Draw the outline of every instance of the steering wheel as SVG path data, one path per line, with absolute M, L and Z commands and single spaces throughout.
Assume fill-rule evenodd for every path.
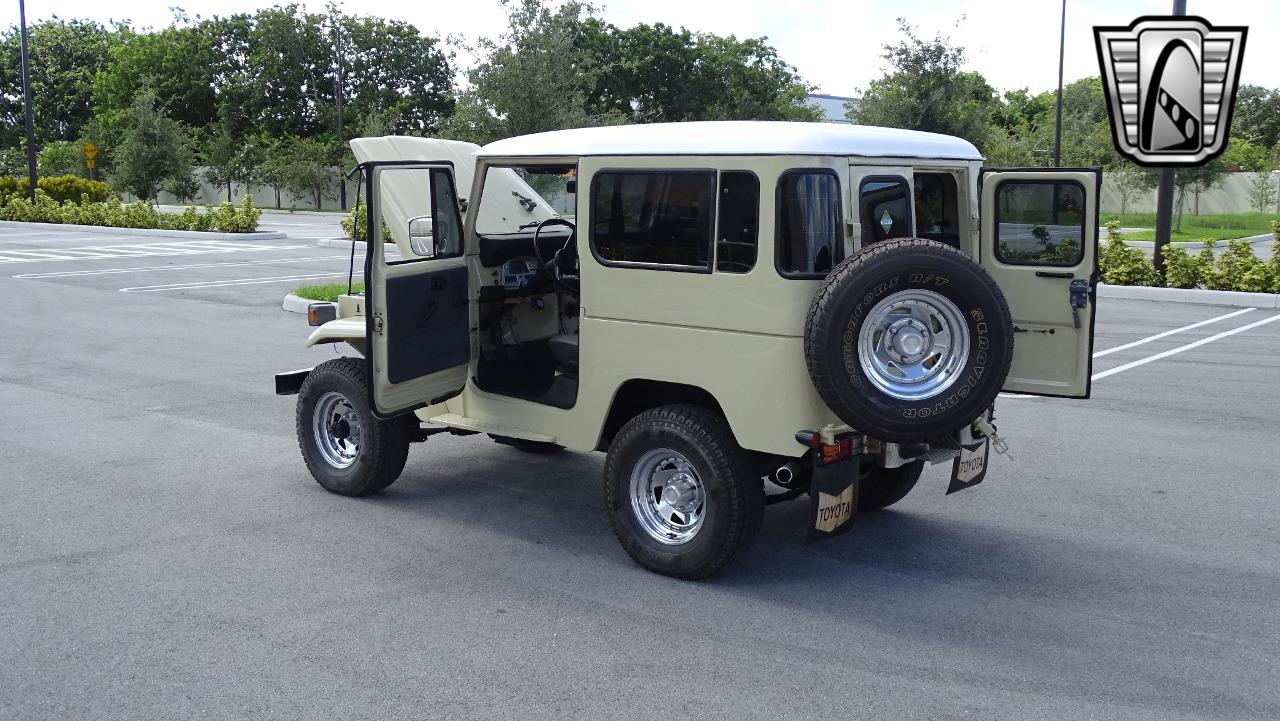
M 575 238 L 576 226 L 570 221 L 557 217 L 553 217 L 540 222 L 536 227 L 533 234 L 533 254 L 541 269 L 549 275 L 556 287 L 575 296 L 579 295 L 579 288 L 572 286 L 567 282 L 568 274 L 563 272 L 562 265 L 569 263 L 573 260 L 572 251 L 575 247 Z M 543 258 L 539 242 L 542 229 L 556 225 L 570 228 L 570 233 L 564 244 L 555 252 L 549 261 Z

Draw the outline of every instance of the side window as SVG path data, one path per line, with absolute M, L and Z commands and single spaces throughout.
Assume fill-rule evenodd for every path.
M 759 182 L 754 173 L 743 171 L 725 171 L 720 174 L 718 229 L 716 248 L 716 270 L 722 272 L 745 273 L 753 268 L 756 260 L 759 225 Z
M 912 236 L 911 213 L 911 193 L 906 179 L 896 176 L 866 178 L 861 182 L 859 196 L 863 245 L 888 239 Z
M 948 173 L 919 173 L 914 176 L 916 237 L 942 241 L 959 248 L 958 212 L 957 205 L 957 185 L 955 177 Z
M 443 170 L 433 169 L 431 173 L 432 191 L 432 221 L 424 231 L 419 231 L 411 221 L 409 228 L 411 242 L 416 252 L 423 254 L 421 236 L 434 237 L 434 258 L 461 256 L 463 249 L 463 236 L 459 209 L 452 174 Z
M 777 262 L 779 270 L 784 274 L 809 276 L 824 274 L 843 258 L 842 221 L 839 181 L 833 172 L 822 170 L 807 171 L 787 171 L 778 181 L 777 206 Z
M 1000 184 L 996 192 L 995 251 L 997 259 L 1007 264 L 1066 266 L 1077 265 L 1083 257 L 1083 241 L 1085 228 L 1083 187 L 1075 181 L 1008 181 Z
M 607 171 L 595 174 L 591 192 L 592 223 L 591 238 L 593 251 L 603 263 L 630 263 L 710 270 L 716 173 L 712 171 L 636 171 Z
M 389 165 L 377 168 L 377 200 L 380 224 L 382 240 L 396 243 L 401 255 L 400 260 L 386 260 L 389 264 L 463 255 L 463 237 L 460 211 L 451 171 L 443 168 L 433 168 Z M 366 233 L 367 208 L 362 206 L 361 222 L 355 226 L 357 233 Z

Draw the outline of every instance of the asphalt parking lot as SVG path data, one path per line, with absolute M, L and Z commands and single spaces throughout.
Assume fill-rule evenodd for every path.
M 931 468 L 913 494 L 888 512 L 860 517 L 853 532 L 825 544 L 798 546 L 802 507 L 771 506 L 760 539 L 739 564 L 707 583 L 677 582 L 636 568 L 616 543 L 603 512 L 600 453 L 531 457 L 479 437 L 436 437 L 413 449 L 402 479 L 381 496 L 357 501 L 326 494 L 311 480 L 298 456 L 291 399 L 272 396 L 272 373 L 321 363 L 336 352 L 330 347 L 304 349 L 305 321 L 278 308 L 284 291 L 314 276 L 346 277 L 347 252 L 314 244 L 333 233 L 336 218 L 264 216 L 265 225 L 295 223 L 287 240 L 192 244 L 171 239 L 0 229 L 0 291 L 3 295 L 0 395 L 8 412 L 0 445 L 0 719 L 281 718 L 479 718 L 1274 719 L 1280 717 L 1280 432 L 1280 312 L 1104 299 L 1098 311 L 1094 398 L 1083 402 L 1007 396 L 996 409 L 1013 458 L 996 457 L 981 487 L 944 498 L 947 469 Z

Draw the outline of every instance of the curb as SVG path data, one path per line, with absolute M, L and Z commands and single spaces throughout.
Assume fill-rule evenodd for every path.
M 296 313 L 306 314 L 308 310 L 308 306 L 313 303 L 317 303 L 322 301 L 314 301 L 302 298 L 290 293 L 283 298 L 282 309 L 285 311 Z M 328 303 L 336 307 L 337 303 Z
M 121 235 L 216 240 L 272 240 L 287 239 L 287 234 L 280 231 L 258 231 L 247 233 L 233 233 L 131 228 L 35 222 L 7 221 L 0 221 L 0 227 L 33 228 L 72 231 L 76 232 Z
M 357 241 L 341 238 L 332 238 L 328 239 L 321 239 L 316 241 L 317 247 L 323 247 L 349 249 L 354 245 L 360 248 L 364 247 L 364 241 Z
M 1099 283 L 1097 291 L 1098 297 L 1107 298 L 1145 300 L 1165 302 L 1191 303 L 1230 307 L 1247 307 L 1265 309 L 1280 309 L 1280 294 L 1194 289 L 1162 288 L 1138 286 L 1118 286 Z

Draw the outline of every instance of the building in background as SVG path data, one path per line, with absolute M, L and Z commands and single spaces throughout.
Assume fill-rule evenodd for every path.
M 827 122 L 849 124 L 850 122 L 846 116 L 846 103 L 856 103 L 857 99 L 852 97 L 823 94 L 810 94 L 808 98 L 809 104 L 819 107 L 822 111 Z

